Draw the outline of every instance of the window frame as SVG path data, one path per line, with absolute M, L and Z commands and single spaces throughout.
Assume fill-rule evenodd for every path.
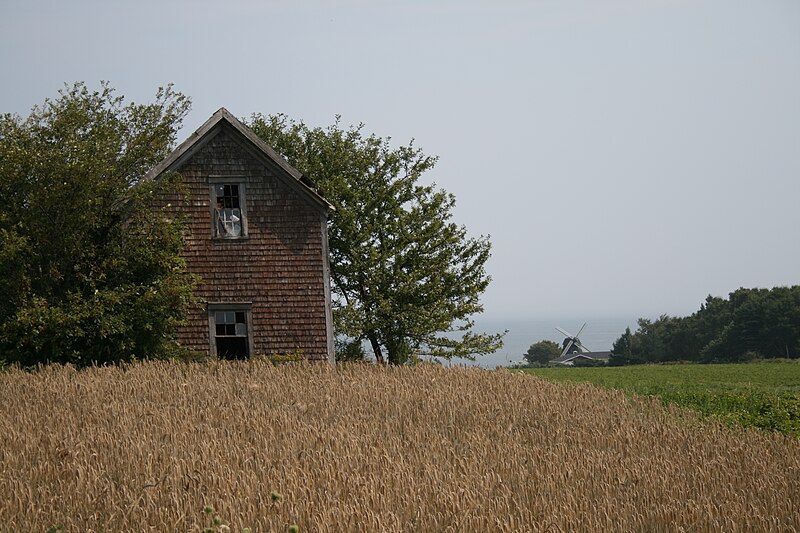
M 235 240 L 246 240 L 249 236 L 248 221 L 246 203 L 246 179 L 241 176 L 209 176 L 209 203 L 211 218 L 211 234 L 212 240 L 228 241 Z M 241 216 L 241 234 L 237 236 L 231 236 L 221 235 L 218 230 L 217 210 L 216 206 L 217 202 L 217 195 L 216 188 L 221 185 L 237 185 L 238 189 L 239 204 L 239 208 Z
M 209 303 L 207 307 L 208 311 L 209 336 L 210 356 L 219 358 L 217 349 L 216 334 L 216 312 L 245 312 L 245 321 L 247 332 L 248 360 L 255 355 L 254 348 L 252 318 L 252 302 L 223 302 L 221 303 Z

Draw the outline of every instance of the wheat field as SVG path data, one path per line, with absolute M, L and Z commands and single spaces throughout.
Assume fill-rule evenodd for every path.
M 731 430 L 654 402 L 583 384 L 556 384 L 513 372 L 419 366 L 412 368 L 304 364 L 277 366 L 254 361 L 193 364 L 154 362 L 80 370 L 52 365 L 31 373 L 16 370 L 0 373 L 0 531 L 203 531 L 218 514 L 217 531 L 337 532 L 462 531 L 800 531 L 800 445 L 798 439 L 748 430 Z M 214 506 L 212 516 L 203 512 L 204 506 Z

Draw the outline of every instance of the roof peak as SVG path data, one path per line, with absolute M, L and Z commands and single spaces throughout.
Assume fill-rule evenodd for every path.
M 310 186 L 310 181 L 291 165 L 278 153 L 261 139 L 247 126 L 224 107 L 221 107 L 195 131 L 191 134 L 168 156 L 148 173 L 144 179 L 154 179 L 164 172 L 180 165 L 212 130 L 216 129 L 221 122 L 225 122 L 254 146 L 264 156 L 271 161 L 281 169 L 300 186 L 303 191 L 326 209 L 333 209 L 332 205 Z

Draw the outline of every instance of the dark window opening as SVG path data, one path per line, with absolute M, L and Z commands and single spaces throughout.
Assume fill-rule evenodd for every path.
M 237 337 L 216 337 L 218 358 L 230 360 L 240 360 L 248 358 L 248 342 L 247 338 Z
M 217 356 L 224 359 L 245 359 L 249 357 L 249 339 L 247 327 L 247 317 L 245 311 L 229 310 L 214 312 L 214 330 Z

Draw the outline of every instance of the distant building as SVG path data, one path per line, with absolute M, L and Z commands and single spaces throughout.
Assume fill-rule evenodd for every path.
M 606 362 L 610 359 L 611 351 L 604 351 L 602 352 L 584 352 L 568 353 L 550 361 L 550 363 L 557 363 L 567 365 L 574 365 L 575 361 L 580 360 Z
M 225 358 L 245 358 L 258 354 L 278 354 L 297 353 L 308 359 L 334 361 L 327 231 L 327 215 L 332 206 L 314 190 L 312 183 L 223 107 L 147 175 L 146 179 L 158 179 L 166 173 L 176 171 L 189 198 L 182 203 L 176 195 L 168 205 L 186 218 L 185 248 L 183 254 L 189 271 L 203 278 L 195 293 L 203 303 L 189 311 L 187 324 L 178 330 L 178 342 L 195 351 Z

